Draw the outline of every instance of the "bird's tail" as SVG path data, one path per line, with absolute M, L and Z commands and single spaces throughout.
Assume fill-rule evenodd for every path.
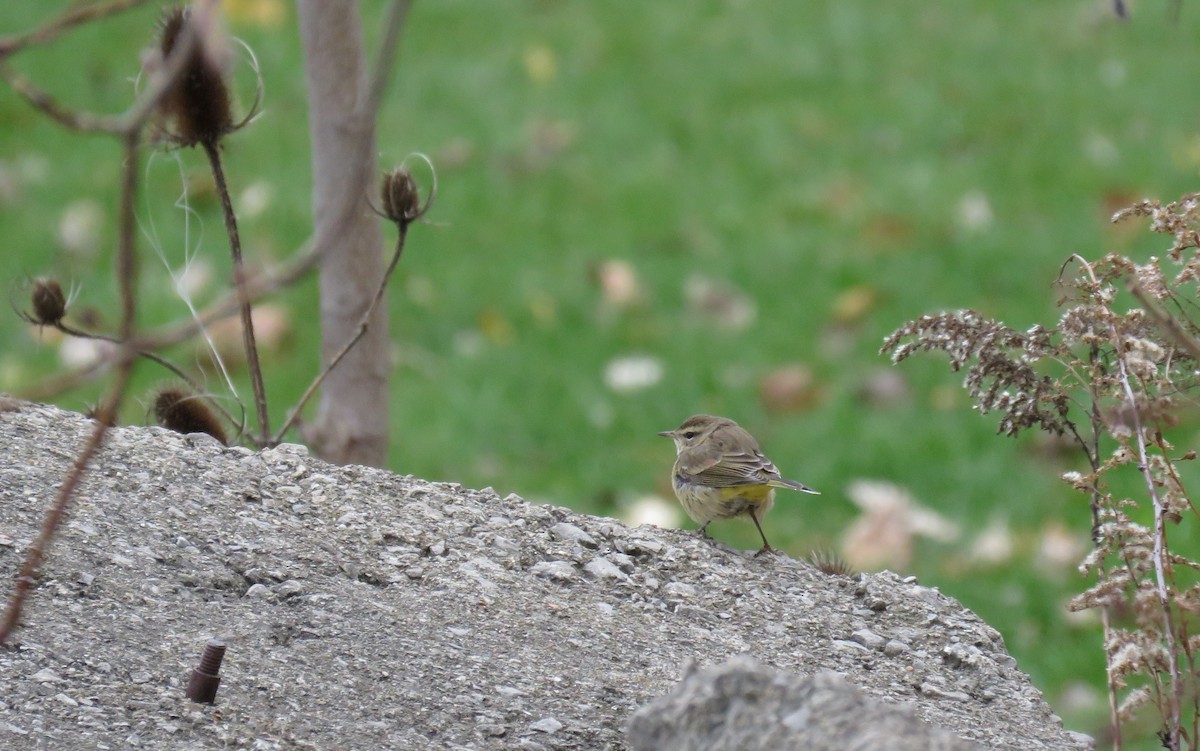
M 773 480 L 768 484 L 773 487 L 790 489 L 809 494 L 820 494 L 820 491 L 811 488 L 801 483 L 786 479 L 781 478 L 777 480 Z

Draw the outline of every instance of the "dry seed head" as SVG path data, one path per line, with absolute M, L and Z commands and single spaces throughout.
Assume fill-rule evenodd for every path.
M 200 143 L 216 143 L 233 128 L 231 99 L 221 68 L 206 49 L 205 39 L 196 39 L 181 72 L 162 99 L 160 106 L 161 113 L 174 129 L 170 137 L 184 147 Z M 191 13 L 185 6 L 170 9 L 162 22 L 160 44 L 164 60 L 168 58 L 192 23 Z
M 49 278 L 40 278 L 35 280 L 31 297 L 31 302 L 33 314 L 31 318 L 32 322 L 39 325 L 57 325 L 66 314 L 67 301 L 60 284 L 56 280 Z
M 221 443 L 227 445 L 225 430 L 216 414 L 205 404 L 203 398 L 195 395 L 180 387 L 167 387 L 159 390 L 155 396 L 154 405 L 155 416 L 162 427 L 184 434 L 195 433 L 205 433 L 215 438 Z
M 420 214 L 420 199 L 417 183 L 405 167 L 399 167 L 384 175 L 381 192 L 383 215 L 389 220 L 397 224 L 406 225 L 416 219 Z
M 826 574 L 837 576 L 852 576 L 856 573 L 850 564 L 833 551 L 818 549 L 809 553 L 809 561 L 816 568 Z

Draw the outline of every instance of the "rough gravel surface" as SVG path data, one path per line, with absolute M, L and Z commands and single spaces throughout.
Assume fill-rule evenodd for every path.
M 792 749 L 841 751 L 875 749 L 890 751 L 981 751 L 982 747 L 922 721 L 906 706 L 872 700 L 850 685 L 842 675 L 826 671 L 804 678 L 768 667 L 748 657 L 740 655 L 717 666 L 691 672 L 671 692 L 636 711 L 628 725 L 628 740 L 634 751 L 662 751 L 666 749 L 702 749 L 706 751 L 774 751 Z
M 671 691 L 686 667 L 714 665 L 741 654 L 800 677 L 833 670 L 874 700 L 904 704 L 925 722 L 995 749 L 1085 749 L 1087 739 L 1066 733 L 1004 647 L 1000 634 L 950 597 L 889 573 L 840 578 L 784 556 L 754 558 L 683 531 L 625 526 L 617 521 L 373 469 L 327 465 L 291 444 L 257 453 L 155 428 L 112 429 L 55 541 L 24 615 L 19 644 L 0 653 L 0 749 L 626 749 L 625 724 L 637 708 Z M 81 416 L 37 404 L 0 412 L 0 586 L 8 589 L 61 481 L 93 424 Z M 193 704 L 183 693 L 207 639 L 216 636 L 228 643 L 216 705 Z

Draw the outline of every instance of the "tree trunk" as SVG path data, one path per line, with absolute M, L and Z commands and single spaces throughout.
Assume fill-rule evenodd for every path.
M 322 367 L 355 333 L 383 275 L 383 242 L 379 221 L 367 202 L 375 181 L 375 112 L 370 100 L 358 0 L 297 0 L 308 94 L 309 123 L 312 146 L 314 223 L 316 241 L 325 249 L 319 276 Z M 384 466 L 387 454 L 389 349 L 386 305 L 380 305 L 371 317 L 366 335 L 329 375 L 322 386 L 316 419 L 304 428 L 305 440 L 318 456 L 331 462 Z

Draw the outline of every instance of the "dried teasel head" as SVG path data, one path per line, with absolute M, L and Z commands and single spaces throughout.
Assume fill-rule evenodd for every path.
M 26 319 L 35 324 L 42 325 L 55 326 L 59 324 L 66 313 L 67 307 L 67 299 L 58 281 L 51 278 L 39 278 L 34 280 L 31 296 L 31 315 L 25 315 Z
M 384 175 L 381 191 L 382 209 L 383 216 L 394 223 L 404 226 L 418 218 L 422 212 L 418 187 L 410 172 L 405 167 L 398 167 Z
M 227 445 L 227 436 L 221 421 L 215 413 L 205 402 L 203 397 L 193 394 L 185 388 L 174 386 L 168 386 L 158 390 L 154 399 L 153 409 L 158 423 L 163 427 L 182 434 L 203 433 L 210 435 L 221 443 Z
M 202 38 L 207 29 L 197 28 L 191 10 L 182 6 L 168 10 L 161 25 L 160 45 L 163 59 L 167 60 L 185 37 L 185 33 L 195 33 L 197 37 L 192 44 L 182 69 L 161 100 L 160 113 L 172 129 L 167 135 L 181 146 L 191 146 L 198 143 L 215 144 L 226 134 L 234 129 L 230 94 L 222 67 L 218 62 L 209 39 Z

